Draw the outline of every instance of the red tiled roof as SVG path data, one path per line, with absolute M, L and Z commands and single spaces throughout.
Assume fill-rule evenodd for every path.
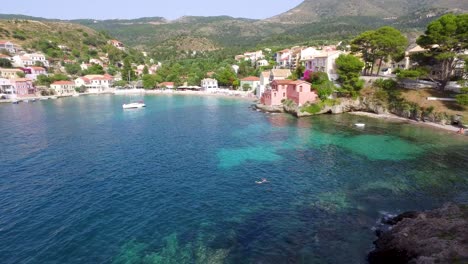
M 255 76 L 249 76 L 240 80 L 243 81 L 260 81 L 260 78 L 259 78 Z
M 28 67 L 35 70 L 45 70 L 45 68 L 36 66 L 30 66 L 32 67 Z
M 271 83 L 275 83 L 279 85 L 284 85 L 295 84 L 295 81 L 291 80 L 275 80 Z
M 70 81 L 57 81 L 53 83 L 51 84 L 53 85 L 74 85 L 74 82 Z
M 164 82 L 159 84 L 162 86 L 163 85 L 167 85 L 174 86 L 174 82 Z

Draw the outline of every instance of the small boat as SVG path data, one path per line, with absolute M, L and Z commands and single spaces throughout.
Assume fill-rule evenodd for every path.
M 19 104 L 19 101 L 17 100 L 12 101 L 13 104 Z
M 26 100 L 22 100 L 24 101 L 22 102 L 29 103 L 29 100 L 25 99 Z
M 77 93 L 76 93 L 71 96 L 73 97 L 77 97 L 81 96 Z
M 58 98 L 55 96 L 51 96 L 53 97 L 50 97 L 48 98 L 54 100 Z
M 365 124 L 363 123 L 356 123 L 355 126 L 358 127 L 365 127 Z
M 129 109 L 142 108 L 147 106 L 142 102 L 132 102 L 134 103 L 123 104 L 122 107 L 124 109 Z

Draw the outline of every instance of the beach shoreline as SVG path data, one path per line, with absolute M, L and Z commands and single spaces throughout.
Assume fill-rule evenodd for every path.
M 428 127 L 446 131 L 455 133 L 459 131 L 460 128 L 452 125 L 444 125 L 431 122 L 425 122 L 413 120 L 405 118 L 392 114 L 378 114 L 367 112 L 358 111 L 354 112 L 347 112 L 350 114 L 360 116 L 364 116 L 372 118 L 380 119 L 390 121 L 398 121 L 416 125 Z
M 249 101 L 254 101 L 258 99 L 254 96 L 248 96 L 242 95 L 239 93 L 228 94 L 224 93 L 215 93 L 199 91 L 173 91 L 169 92 L 158 90 L 147 90 L 146 92 L 145 90 L 145 95 L 177 95 L 204 96 L 213 97 L 224 98 L 239 99 Z

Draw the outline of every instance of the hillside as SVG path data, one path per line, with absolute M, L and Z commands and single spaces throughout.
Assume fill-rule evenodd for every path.
M 87 26 L 80 29 L 94 36 L 98 39 L 106 37 L 106 34 L 91 32 L 89 28 L 106 33 L 122 41 L 125 45 L 150 52 L 161 60 L 180 58 L 195 51 L 202 52 L 227 49 L 232 50 L 245 50 L 268 46 L 275 47 L 350 39 L 363 31 L 386 25 L 393 26 L 407 33 L 419 35 L 413 32 L 422 32 L 428 23 L 447 12 L 468 12 L 468 1 L 464 0 L 360 0 L 306 0 L 298 6 L 284 13 L 265 20 L 248 19 L 225 16 L 203 17 L 187 16 L 171 21 L 161 17 L 147 17 L 135 19 L 123 19 L 103 20 L 85 19 L 66 21 L 67 22 Z M 38 20 L 46 25 L 59 22 L 42 18 L 35 18 L 18 15 L 0 15 L 0 18 L 25 18 Z M 83 42 L 83 39 L 76 40 L 81 34 L 70 34 L 70 45 Z M 56 38 L 57 32 L 52 33 Z M 61 36 L 67 35 L 63 32 Z
M 405 16 L 416 12 L 433 10 L 434 11 L 443 11 L 468 12 L 468 2 L 463 0 L 390 0 L 386 1 L 378 0 L 348 0 L 344 1 L 340 0 L 306 0 L 296 7 L 282 14 L 267 19 L 267 21 L 272 22 L 291 24 L 301 23 L 301 24 L 319 21 L 325 18 L 331 18 L 353 16 L 363 16 L 378 17 L 390 19 L 391 18 Z
M 45 53 L 49 58 L 58 58 L 62 59 L 66 55 L 57 46 L 66 46 L 68 51 L 74 51 L 75 57 L 86 56 L 90 49 L 96 50 L 92 52 L 98 52 L 106 45 L 109 38 L 106 34 L 98 32 L 88 27 L 82 25 L 63 22 L 42 21 L 30 20 L 23 20 L 16 19 L 12 20 L 0 20 L 0 40 L 8 40 L 23 47 L 24 49 L 39 50 Z

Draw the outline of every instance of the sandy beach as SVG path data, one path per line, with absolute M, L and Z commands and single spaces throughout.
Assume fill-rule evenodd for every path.
M 236 99 L 240 99 L 250 101 L 254 101 L 258 99 L 254 96 L 248 96 L 248 94 L 244 92 L 237 91 L 233 91 L 233 93 L 232 94 L 224 93 L 215 93 L 200 91 L 174 91 L 168 92 L 160 90 L 148 90 L 144 92 L 147 95 L 180 95 L 201 96 L 207 96 L 218 97 Z
M 454 132 L 455 134 L 459 129 L 460 128 L 452 125 L 443 125 L 431 122 L 420 122 L 397 116 L 398 115 L 388 114 L 378 114 L 366 112 L 349 112 L 349 114 L 357 115 L 361 116 L 365 116 L 373 118 L 383 119 L 391 121 L 398 121 L 405 122 L 418 125 L 425 126 L 433 128 L 442 129 L 446 131 Z

